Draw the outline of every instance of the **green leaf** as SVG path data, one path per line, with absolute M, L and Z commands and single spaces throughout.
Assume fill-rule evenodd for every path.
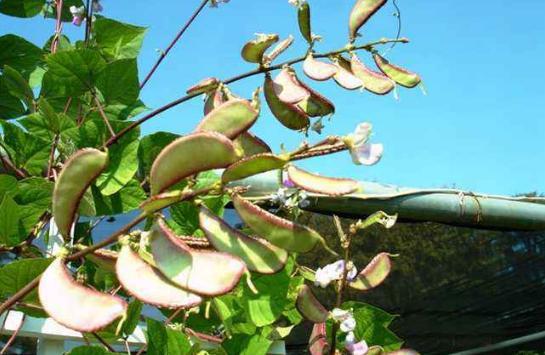
M 2 200 L 5 194 L 8 193 L 12 192 L 16 189 L 17 185 L 17 179 L 14 177 L 10 175 L 4 174 L 0 174 L 0 200 Z
M 107 104 L 112 104 L 119 103 L 128 105 L 134 103 L 138 98 L 140 92 L 136 59 L 122 59 L 109 63 L 106 67 L 100 74 L 96 82 L 97 87 L 102 94 Z
M 170 207 L 170 215 L 172 219 L 175 223 L 175 225 L 170 224 L 178 235 L 192 235 L 200 228 L 199 221 L 199 211 L 197 207 L 192 203 L 187 201 L 183 201 L 174 205 Z
M 343 303 L 341 309 L 352 309 L 354 317 L 356 321 L 356 328 L 354 332 L 357 340 L 365 339 L 369 346 L 376 345 L 380 345 L 387 351 L 393 351 L 399 349 L 403 345 L 403 341 L 388 328 L 396 316 L 390 314 L 378 308 L 365 303 L 353 301 Z
M 289 301 L 287 298 L 289 286 L 291 278 L 287 269 L 284 269 L 276 274 L 268 275 L 261 275 L 256 277 L 256 274 L 253 274 L 253 282 L 259 293 L 255 295 L 245 284 L 243 290 L 243 296 L 240 301 L 247 313 L 248 317 L 256 326 L 261 327 L 274 323 L 283 312 L 286 305 Z
M 56 115 L 57 120 L 52 122 L 50 118 L 40 113 L 34 113 L 23 118 L 19 121 L 26 130 L 30 133 L 37 136 L 48 137 L 51 141 L 57 133 L 61 133 L 76 126 L 75 121 L 65 114 L 61 113 Z
M 20 99 L 12 95 L 9 91 L 4 76 L 0 76 L 0 120 L 6 120 L 16 118 L 21 116 L 26 113 L 26 109 Z
M 43 59 L 43 51 L 38 47 L 24 39 L 15 35 L 9 34 L 0 37 L 0 70 L 6 65 L 8 65 L 19 72 L 27 79 L 30 74 Z M 11 0 L 20 4 L 21 0 Z
M 222 345 L 229 355 L 263 355 L 267 354 L 268 350 L 273 342 L 266 338 L 259 335 L 248 336 L 248 335 L 237 334 L 232 337 L 224 342 Z
M 152 355 L 161 355 L 165 354 L 174 355 L 180 355 L 187 354 L 191 348 L 191 346 L 188 338 L 184 333 L 168 328 L 161 322 L 148 318 L 147 321 L 147 335 L 148 345 L 147 354 Z
M 100 346 L 79 346 L 74 348 L 67 354 L 70 355 L 104 355 L 113 354 L 102 347 Z
M 0 294 L 2 298 L 10 297 L 43 272 L 53 260 L 52 258 L 47 259 L 43 258 L 34 258 L 30 259 L 23 259 L 12 262 L 0 268 Z M 23 302 L 33 305 L 40 305 L 36 288 L 23 299 Z
M 7 122 L 1 122 L 4 133 L 4 142 L 10 150 L 9 152 L 14 164 L 19 168 L 22 168 L 33 175 L 40 175 L 46 168 L 48 163 L 50 150 L 50 142 L 39 137 L 25 132 L 22 129 L 15 125 Z
M 72 21 L 72 15 L 70 11 L 70 7 L 73 6 L 79 7 L 84 6 L 83 0 L 63 0 L 63 4 L 62 8 L 61 19 L 62 21 L 67 22 Z M 51 18 L 56 19 L 57 15 L 56 6 L 46 6 L 44 9 L 44 16 L 47 18 Z
M 126 120 L 140 114 L 148 109 L 142 101 L 138 100 L 127 105 L 123 104 L 118 104 L 108 105 L 103 108 L 106 115 L 110 120 Z
M 135 300 L 130 302 L 127 310 L 127 317 L 123 324 L 122 329 L 123 334 L 127 336 L 132 334 L 136 328 L 139 322 L 140 316 L 142 312 L 143 305 L 139 300 Z
M 62 51 L 64 51 L 74 49 L 68 37 L 62 34 L 58 37 L 57 46 L 57 52 Z M 52 42 L 56 35 L 52 35 L 44 45 L 42 49 L 47 53 L 51 53 L 51 48 Z M 66 2 L 67 1 L 63 1 L 63 7 L 65 6 Z M 71 14 L 69 18 L 72 18 Z
M 16 70 L 12 68 L 8 65 L 5 65 L 3 69 L 3 76 L 5 84 L 8 90 L 11 95 L 16 97 L 24 102 L 28 109 L 32 110 L 34 102 L 34 96 L 33 92 L 26 79 Z
M 24 229 L 24 235 L 28 235 L 44 213 L 50 209 L 54 183 L 52 182 L 40 177 L 32 177 L 19 181 L 17 188 L 13 197 L 15 202 L 20 206 L 20 220 Z
M 131 180 L 121 189 L 113 195 L 105 196 L 101 194 L 98 188 L 93 186 L 91 190 L 94 201 L 95 212 L 92 215 L 103 216 L 126 213 L 137 209 L 142 202 L 147 198 L 145 191 L 140 187 L 140 183 L 136 180 Z
M 33 17 L 39 14 L 45 4 L 45 0 L 0 0 L 0 13 L 11 16 L 23 18 L 28 18 Z
M 140 142 L 140 146 L 138 151 L 139 165 L 140 176 L 148 176 L 150 172 L 153 162 L 162 149 L 169 144 L 179 136 L 173 133 L 165 132 L 156 132 L 156 133 L 143 137 Z
M 113 59 L 136 58 L 140 50 L 146 30 L 146 28 L 127 24 L 103 17 L 98 17 L 93 26 L 95 41 L 102 52 Z
M 15 202 L 9 195 L 4 195 L 4 196 L 0 205 L 0 245 L 11 247 L 16 245 L 23 241 L 25 237 L 24 229 L 22 224 L 20 207 Z
M 93 88 L 99 74 L 106 66 L 106 63 L 98 51 L 86 48 L 67 51 L 63 51 L 49 55 L 46 59 L 49 69 L 44 76 L 44 81 L 49 80 L 53 83 L 44 83 L 46 90 L 43 94 L 50 97 L 52 91 L 59 92 L 59 89 L 52 89 L 50 85 L 57 85 L 61 87 L 63 95 L 68 96 L 77 96 Z

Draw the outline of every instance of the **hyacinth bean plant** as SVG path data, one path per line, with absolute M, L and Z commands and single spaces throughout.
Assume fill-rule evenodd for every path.
M 296 161 L 346 151 L 357 165 L 378 164 L 383 152 L 383 145 L 370 143 L 371 124 L 354 122 L 355 131 L 343 137 L 330 136 L 315 143 L 308 143 L 309 129 L 321 133 L 323 117 L 334 115 L 334 103 L 314 90 L 308 82 L 334 80 L 342 90 L 364 90 L 381 96 L 402 87 L 412 88 L 420 84 L 420 76 L 388 62 L 376 49 L 382 45 L 409 42 L 405 37 L 358 44 L 358 31 L 388 0 L 357 0 L 348 18 L 349 33 L 345 47 L 325 53 L 317 50 L 319 37 L 312 32 L 309 2 L 302 0 L 289 0 L 295 7 L 300 34 L 281 39 L 275 34 L 259 34 L 241 47 L 241 57 L 256 68 L 228 79 L 207 78 L 187 89 L 187 94 L 149 113 L 138 96 L 167 54 L 206 6 L 217 7 L 228 0 L 203 0 L 143 80 L 139 81 L 136 64 L 145 29 L 105 17 L 107 10 L 96 0 L 0 0 L 1 14 L 24 18 L 39 16 L 54 23 L 52 37 L 41 48 L 14 34 L 0 36 L 0 114 L 2 130 L 0 157 L 4 172 L 0 177 L 0 246 L 4 263 L 0 270 L 0 314 L 14 308 L 34 317 L 48 317 L 88 338 L 95 338 L 103 345 L 79 347 L 87 354 L 112 353 L 111 341 L 125 341 L 142 319 L 147 327 L 147 344 L 138 351 L 152 354 L 221 353 L 265 354 L 272 343 L 288 336 L 294 327 L 309 322 L 315 323 L 308 345 L 311 354 L 411 354 L 379 315 L 392 316 L 370 305 L 344 300 L 347 287 L 365 292 L 379 286 L 392 270 L 391 254 L 382 251 L 365 266 L 352 264 L 350 244 L 360 231 L 376 223 L 390 229 L 397 219 L 380 211 L 344 229 L 335 216 L 341 250 L 333 250 L 318 232 L 296 221 L 299 210 L 307 207 L 315 195 L 339 196 L 364 192 L 356 180 L 319 176 L 296 167 Z M 175 106 L 197 97 L 205 98 L 203 118 L 183 137 L 162 131 L 142 137 L 138 126 Z M 269 110 L 279 123 L 277 129 L 301 131 L 302 144 L 294 151 L 272 152 L 268 145 L 250 131 L 263 110 Z M 274 203 L 272 210 L 246 197 L 251 187 L 240 180 L 271 170 L 279 171 L 282 189 L 264 199 Z M 131 212 L 135 219 L 98 241 L 92 230 L 105 218 Z M 297 256 L 311 251 L 336 255 L 339 261 L 314 270 L 297 263 Z M 247 99 L 232 92 L 228 84 L 253 76 L 261 76 L 264 84 Z M 283 52 L 298 38 L 309 45 L 303 56 L 279 62 Z M 224 206 L 231 202 L 246 227 L 239 231 L 222 218 Z M 327 310 L 314 294 L 315 287 L 335 289 L 337 303 Z M 82 29 L 84 39 L 73 43 L 61 32 L 69 23 Z M 62 238 L 63 247 L 53 252 L 47 247 L 55 229 Z M 144 304 L 163 312 L 166 322 L 141 312 Z M 302 72 L 293 66 L 302 62 Z M 373 59 L 376 69 L 366 65 Z

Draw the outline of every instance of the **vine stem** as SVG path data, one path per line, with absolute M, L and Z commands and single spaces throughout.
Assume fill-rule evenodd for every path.
M 140 90 L 144 87 L 161 63 L 171 50 L 174 46 L 180 39 L 185 32 L 204 8 L 209 1 L 210 0 L 203 0 L 199 6 L 188 20 L 180 30 L 175 37 L 164 51 L 162 51 L 158 59 L 144 79 L 140 85 Z
M 202 94 L 190 94 L 179 98 L 155 110 L 141 118 L 133 122 L 108 140 L 104 145 L 108 147 L 116 143 L 120 138 L 131 130 L 163 112 L 180 104 L 201 95 Z M 377 41 L 372 42 L 359 46 L 348 45 L 340 49 L 324 53 L 314 54 L 314 58 L 323 58 L 356 50 L 364 50 L 371 51 L 374 45 L 378 45 L 396 42 L 402 43 L 406 43 L 410 42 L 407 38 L 391 39 L 384 38 Z M 302 56 L 276 65 L 265 67 L 261 67 L 233 77 L 223 81 L 224 84 L 228 84 L 253 76 L 280 69 L 284 66 L 298 63 L 304 61 L 307 56 Z
M 347 236 L 342 230 L 342 227 L 340 221 L 337 216 L 334 216 L 336 226 L 339 232 L 339 236 L 341 240 L 341 245 L 344 251 L 344 265 L 343 274 L 338 287 L 335 307 L 340 308 L 342 304 L 348 273 L 348 265 L 350 258 L 350 247 L 352 236 L 353 236 L 352 229 L 350 231 Z M 336 335 L 340 325 L 336 322 L 334 322 L 332 328 L 332 337 L 330 355 L 335 355 L 336 351 Z
M 113 347 L 104 340 L 98 333 L 94 332 L 90 333 L 103 345 L 107 348 L 109 352 L 115 353 L 116 351 Z
M 141 213 L 131 221 L 100 242 L 81 250 L 66 257 L 65 261 L 74 261 L 100 248 L 104 247 L 117 241 L 118 237 L 123 234 L 125 234 L 131 229 L 148 217 L 148 213 Z M 38 286 L 41 274 L 30 282 L 10 297 L 0 305 L 0 315 L 2 314 L 10 308 L 21 299 L 30 293 L 34 288 Z M 215 189 L 213 186 L 193 191 L 183 196 L 183 200 L 188 200 L 200 195 L 205 194 Z M 179 200 L 172 203 L 180 202 Z
M 51 53 L 56 53 L 58 45 L 59 38 L 61 34 L 62 30 L 62 14 L 63 0 L 57 0 L 56 3 L 56 9 L 57 15 L 55 29 L 55 34 L 50 47 Z

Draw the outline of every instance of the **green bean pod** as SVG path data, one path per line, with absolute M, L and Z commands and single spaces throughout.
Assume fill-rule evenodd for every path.
M 387 76 L 393 80 L 400 85 L 409 88 L 413 88 L 421 83 L 421 79 L 419 75 L 415 73 L 390 63 L 389 61 L 378 54 L 375 53 L 373 56 L 375 62 L 378 68 Z
M 253 108 L 249 101 L 242 99 L 234 99 L 221 104 L 206 115 L 201 121 L 196 128 L 195 131 L 208 131 L 217 132 L 222 134 L 229 138 L 234 138 L 246 130 L 254 124 L 257 119 L 259 112 Z
M 186 93 L 190 95 L 191 94 L 197 94 L 208 93 L 214 90 L 220 85 L 220 81 L 216 78 L 210 77 L 212 78 L 206 78 L 200 81 L 196 84 L 187 89 Z
M 388 0 L 358 0 L 354 6 L 350 14 L 349 21 L 349 37 L 351 41 L 356 39 L 358 30 L 369 20 L 371 16 L 379 10 Z
M 241 53 L 242 58 L 247 61 L 253 63 L 263 63 L 264 55 L 265 51 L 273 44 L 277 42 L 279 38 L 277 34 L 258 34 L 256 39 L 248 42 L 243 46 Z
M 327 246 L 323 238 L 315 231 L 310 228 L 279 217 L 257 206 L 235 194 L 232 199 L 234 207 L 245 224 L 259 236 L 265 238 L 274 245 L 292 252 L 299 252 L 303 253 L 311 251 L 317 244 L 321 244 L 327 250 L 333 253 Z
M 300 32 L 304 39 L 311 45 L 313 41 L 311 29 L 311 21 L 310 6 L 306 1 L 299 5 L 297 10 L 298 20 L 298 24 Z
M 247 269 L 244 263 L 240 258 L 226 253 L 213 251 L 191 249 L 168 228 L 163 220 L 159 219 L 152 228 L 149 235 L 151 250 L 156 267 L 171 281 L 178 286 L 190 292 L 207 296 L 215 296 L 227 293 L 235 287 Z
M 74 280 L 64 262 L 63 258 L 56 258 L 48 267 L 41 276 L 38 288 L 38 293 L 41 304 L 48 315 L 60 324 L 78 332 L 94 332 L 105 327 L 116 319 L 122 317 L 127 311 L 127 303 L 119 297 L 97 291 L 82 285 Z
M 160 307 L 171 308 L 190 308 L 198 305 L 202 302 L 202 298 L 195 294 L 186 291 L 175 286 L 163 276 L 160 272 L 140 258 L 137 253 L 131 250 L 129 244 L 124 244 L 120 250 L 116 265 L 116 272 L 119 282 L 128 293 L 143 302 L 149 304 Z
M 65 239 L 69 239 L 72 225 L 81 200 L 85 192 L 92 183 L 103 171 L 108 163 L 108 154 L 99 150 L 92 148 L 86 148 L 78 151 L 67 160 L 55 183 L 52 200 L 52 214 L 60 233 Z
M 356 192 L 361 187 L 357 180 L 342 178 L 336 178 L 326 177 L 310 173 L 291 165 L 287 169 L 287 173 L 290 180 L 298 187 L 304 190 L 311 192 L 323 194 L 331 196 L 340 196 Z
M 305 112 L 295 105 L 286 103 L 281 101 L 276 94 L 274 88 L 274 84 L 269 74 L 266 74 L 264 86 L 264 92 L 267 103 L 271 111 L 277 120 L 286 127 L 293 130 L 304 130 L 308 128 L 310 124 L 309 117 Z
M 390 254 L 383 252 L 375 256 L 371 261 L 357 276 L 355 280 L 349 283 L 349 286 L 357 290 L 366 291 L 379 286 L 387 277 L 391 271 L 392 266 L 391 263 Z
M 214 248 L 220 251 L 235 255 L 242 259 L 247 266 L 248 270 L 264 274 L 272 274 L 277 272 L 285 266 L 288 255 L 286 251 L 271 244 L 265 240 L 249 236 L 239 231 L 232 228 L 223 220 L 204 207 L 201 207 L 199 214 L 200 227 L 204 232 L 207 239 Z
M 258 154 L 263 153 L 270 153 L 271 149 L 265 142 L 255 135 L 249 131 L 247 131 L 240 134 L 233 142 L 237 150 L 240 151 L 243 157 L 247 157 Z
M 386 352 L 381 346 L 380 346 L 377 345 L 369 347 L 369 348 L 366 354 L 367 355 L 384 355 L 388 354 Z
M 161 151 L 153 163 L 150 174 L 150 190 L 152 195 L 159 194 L 180 181 L 194 174 L 204 171 L 219 168 L 223 168 L 235 162 L 238 158 L 233 144 L 227 137 L 215 132 L 197 132 L 177 139 L 172 142 Z M 194 155 L 198 152 L 199 156 Z
M 219 87 L 214 90 L 210 92 L 208 92 L 205 100 L 204 109 L 204 114 L 207 115 L 213 110 L 228 100 L 227 96 L 224 92 L 223 87 Z
M 289 159 L 269 153 L 263 153 L 261 154 L 253 155 L 242 159 L 231 165 L 225 169 L 222 175 L 222 182 L 227 183 L 233 181 L 238 180 L 264 172 L 283 168 L 288 163 Z
M 317 299 L 313 293 L 309 286 L 304 284 L 299 287 L 296 302 L 296 307 L 299 312 L 306 319 L 314 323 L 323 323 L 327 320 L 329 316 L 329 312 L 325 308 Z
M 299 80 L 299 84 L 308 91 L 310 95 L 305 99 L 297 103 L 297 106 L 306 113 L 309 117 L 321 117 L 330 115 L 335 112 L 335 107 L 332 101 L 331 101 L 304 83 Z
M 388 94 L 390 92 L 395 88 L 395 82 L 386 76 L 381 73 L 373 71 L 365 66 L 354 53 L 351 61 L 351 68 L 355 76 L 359 78 L 363 83 L 364 88 L 369 91 L 375 94 L 382 95 Z

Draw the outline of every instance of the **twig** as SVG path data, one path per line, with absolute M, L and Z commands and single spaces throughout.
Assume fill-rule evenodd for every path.
M 108 147 L 116 143 L 120 138 L 131 130 L 152 118 L 169 109 L 189 100 L 201 95 L 202 94 L 189 94 L 173 101 L 155 110 L 143 117 L 131 123 L 131 124 L 120 131 L 106 142 L 105 146 Z M 223 81 L 224 84 L 228 84 L 256 75 L 280 69 L 285 65 L 292 65 L 304 61 L 306 57 L 302 56 L 273 66 L 265 67 L 261 67 L 233 77 Z M 363 49 L 368 51 L 372 50 L 373 46 L 395 42 L 408 43 L 408 39 L 404 38 L 397 39 L 383 39 L 365 44 L 360 46 L 349 46 L 333 51 L 314 55 L 315 58 L 322 58 L 351 51 Z
M 113 347 L 104 340 L 98 333 L 94 332 L 90 333 L 103 345 L 108 349 L 108 351 L 115 353 L 116 351 Z
M 55 29 L 55 34 L 50 47 L 51 53 L 56 53 L 60 36 L 62 31 L 62 14 L 63 0 L 57 0 L 56 3 L 56 9 L 57 15 Z
M 17 327 L 4 346 L 0 352 L 0 355 L 4 355 L 11 345 L 17 336 L 21 329 L 25 320 L 26 315 L 24 313 L 21 320 L 21 321 Z
M 163 60 L 189 27 L 206 5 L 209 0 L 203 0 L 199 6 L 177 34 L 165 51 L 161 52 L 161 53 L 157 61 L 146 76 L 140 85 L 140 90 L 144 87 L 156 70 Z
M 96 104 L 99 112 L 107 127 L 112 137 L 114 137 L 115 136 L 115 132 L 112 127 L 107 116 L 106 115 L 100 102 L 95 94 L 93 92 L 93 97 Z

